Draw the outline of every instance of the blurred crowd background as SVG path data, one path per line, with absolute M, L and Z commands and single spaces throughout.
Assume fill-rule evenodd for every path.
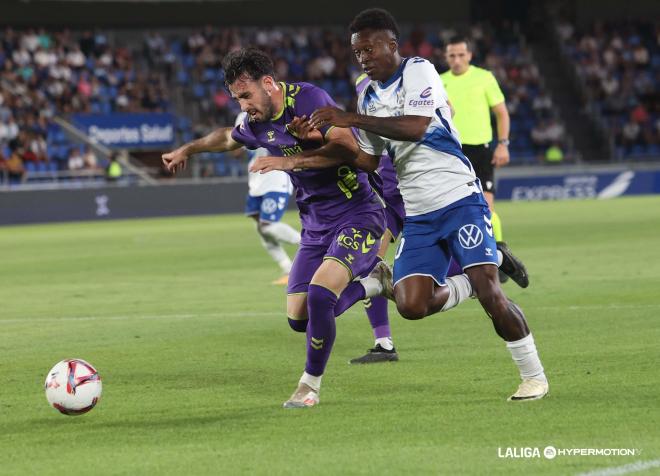
M 344 109 L 355 109 L 354 81 L 360 72 L 351 52 L 345 25 L 285 27 L 204 27 L 192 29 L 128 29 L 0 28 L 0 174 L 2 180 L 16 183 L 64 171 L 102 172 L 108 165 L 107 157 L 100 157 L 93 149 L 72 139 L 54 119 L 75 113 L 168 112 L 176 116 L 176 142 L 181 143 L 206 134 L 214 128 L 233 124 L 238 108 L 225 87 L 221 60 L 230 51 L 253 44 L 273 57 L 277 80 L 311 82 L 327 90 Z M 518 22 L 505 20 L 449 24 L 426 22 L 402 22 L 401 52 L 405 56 L 417 55 L 433 61 L 439 73 L 447 70 L 443 51 L 447 39 L 458 33 L 469 36 L 474 46 L 473 64 L 492 70 L 501 85 L 512 120 L 510 145 L 512 164 L 542 165 L 550 148 L 558 148 L 565 164 L 593 159 L 615 161 L 660 159 L 660 21 L 652 18 L 576 24 L 558 14 L 547 21 L 548 38 L 539 44 Z M 244 175 L 245 164 L 218 153 L 203 159 L 202 176 Z

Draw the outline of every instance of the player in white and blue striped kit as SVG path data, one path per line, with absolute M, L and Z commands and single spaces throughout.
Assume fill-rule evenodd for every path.
M 379 265 L 384 294 L 394 299 L 402 316 L 409 319 L 419 319 L 434 313 L 450 309 L 469 297 L 476 296 L 492 321 L 499 336 L 504 339 L 520 372 L 522 383 L 509 400 L 532 400 L 546 396 L 549 386 L 533 339 L 521 309 L 504 295 L 498 280 L 497 264 L 518 269 L 518 278 L 526 282 L 526 271 L 506 248 L 498 250 L 493 234 L 490 212 L 471 164 L 462 151 L 458 134 L 452 125 L 451 111 L 443 85 L 433 65 L 423 58 L 402 58 L 398 52 L 398 28 L 392 16 L 383 9 L 369 9 L 359 14 L 350 25 L 352 49 L 371 81 L 358 98 L 358 113 L 348 113 L 335 108 L 322 108 L 312 113 L 311 124 L 315 127 L 329 126 L 358 128 L 360 150 L 356 162 L 362 168 L 375 169 L 381 154 L 385 152 L 393 159 L 406 209 L 406 215 L 401 242 L 395 256 L 393 284 L 389 278 L 389 270 L 384 263 Z M 451 254 L 466 274 L 445 277 Z

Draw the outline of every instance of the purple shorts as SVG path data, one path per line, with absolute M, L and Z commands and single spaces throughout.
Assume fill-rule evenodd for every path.
M 399 196 L 397 197 L 385 197 L 386 207 L 385 211 L 386 219 L 386 229 L 389 230 L 392 235 L 391 242 L 395 242 L 403 230 L 403 226 L 405 217 L 405 210 L 402 198 Z
M 289 275 L 287 290 L 288 294 L 306 293 L 313 276 L 324 260 L 329 259 L 337 261 L 349 271 L 350 279 L 366 275 L 377 262 L 377 255 L 380 245 L 380 239 L 383 233 L 385 220 L 383 209 L 378 211 L 355 215 L 343 223 L 327 231 L 310 231 L 303 229 L 301 242 Z

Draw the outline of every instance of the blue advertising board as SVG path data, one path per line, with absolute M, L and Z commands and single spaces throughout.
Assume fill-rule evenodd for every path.
M 115 114 L 73 114 L 72 121 L 75 125 L 93 140 L 112 148 L 132 149 L 162 147 L 169 147 L 173 145 L 175 138 L 175 115 L 164 113 L 117 113 Z
M 660 170 L 627 170 L 618 172 L 574 173 L 547 176 L 547 175 L 501 178 L 497 183 L 497 199 L 524 200 L 550 200 L 596 198 L 600 199 L 611 198 L 624 195 L 632 195 L 655 194 L 660 193 Z

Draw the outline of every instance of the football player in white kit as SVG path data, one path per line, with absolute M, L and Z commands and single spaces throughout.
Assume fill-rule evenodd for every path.
M 358 97 L 358 114 L 327 107 L 315 111 L 310 118 L 312 127 L 334 126 L 359 128 L 359 153 L 355 160 L 360 167 L 370 170 L 377 168 L 381 154 L 385 152 L 393 159 L 406 209 L 402 238 L 395 256 L 393 283 L 386 263 L 379 264 L 380 273 L 371 274 L 381 281 L 384 295 L 394 299 L 401 315 L 408 319 L 417 319 L 452 308 L 468 298 L 477 297 L 493 324 L 498 335 L 504 340 L 520 373 L 522 382 L 509 401 L 535 400 L 546 396 L 549 387 L 533 338 L 521 309 L 504 295 L 498 279 L 498 265 L 516 267 L 526 280 L 526 272 L 505 247 L 498 249 L 493 234 L 490 212 L 472 166 L 462 151 L 458 135 L 453 126 L 446 91 L 432 63 L 420 57 L 402 58 L 398 51 L 399 28 L 391 14 L 383 9 L 368 9 L 357 15 L 350 27 L 353 52 L 371 81 Z M 450 255 L 463 267 L 464 274 L 446 277 Z
M 286 285 L 288 281 L 288 275 L 291 269 L 292 261 L 282 246 L 283 243 L 299 245 L 301 237 L 299 232 L 281 220 L 287 208 L 288 202 L 293 190 L 291 182 L 287 173 L 282 171 L 274 171 L 264 174 L 250 172 L 248 179 L 248 193 L 245 214 L 255 220 L 257 230 L 264 248 L 281 269 L 282 276 L 272 284 Z M 265 149 L 261 148 L 253 151 L 246 149 L 250 159 L 249 167 L 257 157 L 270 155 Z M 236 117 L 235 126 L 243 123 L 246 113 L 242 112 Z

